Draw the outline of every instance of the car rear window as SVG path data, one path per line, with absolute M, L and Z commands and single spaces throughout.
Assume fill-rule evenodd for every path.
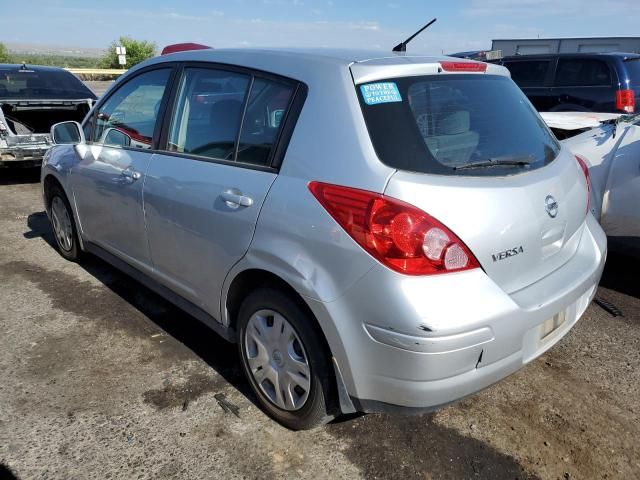
M 49 71 L 37 70 L 31 70 L 27 68 L 0 69 L 0 98 L 9 99 L 24 99 L 45 100 L 61 99 L 65 100 L 78 99 L 96 99 L 95 95 L 77 78 L 72 74 L 63 70 L 53 70 Z
M 438 76 L 424 76 L 396 78 L 360 85 L 357 89 L 366 124 L 377 155 L 384 164 L 398 169 L 426 173 L 449 175 L 499 175 L 514 174 L 539 168 L 551 162 L 559 152 L 559 144 L 528 100 L 512 80 L 504 76 L 488 75 L 449 74 Z M 503 165 L 507 162 L 524 163 L 528 165 Z M 382 93 L 374 97 L 370 93 L 378 90 Z M 491 161 L 489 166 L 478 166 Z

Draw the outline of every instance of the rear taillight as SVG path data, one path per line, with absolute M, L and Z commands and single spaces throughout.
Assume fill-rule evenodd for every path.
M 590 208 L 591 192 L 591 186 L 590 175 L 588 167 L 585 160 L 581 156 L 576 155 L 575 157 L 580 167 L 584 174 L 587 188 L 587 214 Z
M 487 63 L 468 61 L 470 62 L 450 62 L 444 61 L 440 63 L 442 70 L 452 72 L 486 72 L 487 67 Z
M 616 109 L 628 113 L 635 113 L 635 94 L 634 90 L 628 89 L 616 91 Z
M 318 201 L 348 234 L 365 250 L 384 265 L 398 272 L 410 275 L 427 275 L 472 269 L 480 267 L 478 261 L 468 248 L 458 237 L 439 221 L 414 206 L 390 197 L 368 191 L 311 181 L 309 188 Z

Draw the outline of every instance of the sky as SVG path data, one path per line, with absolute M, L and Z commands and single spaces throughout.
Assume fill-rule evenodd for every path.
M 159 49 L 168 44 L 182 42 L 199 42 L 215 47 L 266 47 L 273 46 L 304 47 L 337 47 L 390 49 L 436 16 L 439 20 L 410 44 L 408 51 L 436 54 L 490 48 L 493 38 L 524 38 L 586 36 L 640 36 L 640 0 L 438 0 L 368 0 L 236 0 L 216 1 L 194 0 L 112 0 L 101 2 L 93 0 L 23 0 L 13 2 L 0 18 L 0 42 L 40 44 L 90 48 L 104 48 L 121 35 L 157 42 Z

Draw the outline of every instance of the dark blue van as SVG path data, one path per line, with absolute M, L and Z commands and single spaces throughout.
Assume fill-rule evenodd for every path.
M 551 54 L 527 55 L 507 57 L 495 62 L 503 65 L 510 70 L 512 78 L 539 111 L 583 111 L 625 113 L 634 113 L 640 104 L 640 54 L 622 53 L 571 53 L 569 54 Z

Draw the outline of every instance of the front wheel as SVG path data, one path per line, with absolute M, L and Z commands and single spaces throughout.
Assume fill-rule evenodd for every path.
M 270 416 L 286 427 L 296 430 L 310 429 L 328 422 L 335 417 L 330 413 L 331 395 L 331 381 L 329 356 L 319 339 L 319 332 L 314 319 L 294 300 L 284 292 L 271 288 L 261 288 L 251 293 L 241 305 L 238 320 L 238 342 L 243 368 L 250 384 L 264 409 Z
M 73 261 L 79 260 L 80 252 L 78 241 L 77 232 L 71 208 L 65 194 L 59 186 L 53 185 L 49 195 L 49 211 L 52 228 L 58 249 L 62 256 L 68 260 Z

